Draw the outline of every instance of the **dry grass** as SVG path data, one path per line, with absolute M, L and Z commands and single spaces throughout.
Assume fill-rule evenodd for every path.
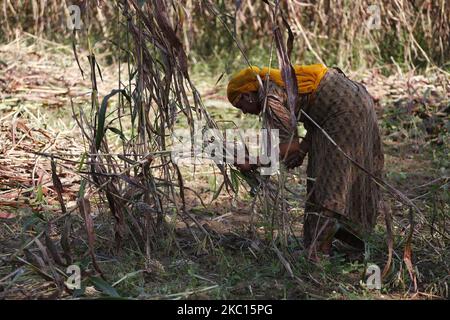
M 378 109 L 387 155 L 387 180 L 413 199 L 424 214 L 417 216 L 413 246 L 413 259 L 419 283 L 418 293 L 410 295 L 410 283 L 401 255 L 408 224 L 407 212 L 401 204 L 392 199 L 396 240 L 394 264 L 381 293 L 371 292 L 359 284 L 364 265 L 346 260 L 338 256 L 328 263 L 314 265 L 304 260 L 300 254 L 301 246 L 295 237 L 301 236 L 302 198 L 304 194 L 302 171 L 294 171 L 286 184 L 293 194 L 286 193 L 289 227 L 287 247 L 274 246 L 270 215 L 252 204 L 241 184 L 238 195 L 222 191 L 214 201 L 213 197 L 222 181 L 220 172 L 214 165 L 197 167 L 194 175 L 191 168 L 179 168 L 185 188 L 184 203 L 179 194 L 178 179 L 167 179 L 167 171 L 150 167 L 154 187 L 164 209 L 160 230 L 154 230 L 148 216 L 157 224 L 158 211 L 152 196 L 147 206 L 145 195 L 133 186 L 146 180 L 119 180 L 116 173 L 133 166 L 116 155 L 164 150 L 160 140 L 154 142 L 148 150 L 142 150 L 140 145 L 125 144 L 116 134 L 107 135 L 100 150 L 104 154 L 92 156 L 94 122 L 90 111 L 89 82 L 82 82 L 69 48 L 26 37 L 1 48 L 7 67 L 1 75 L 3 89 L 0 107 L 2 118 L 0 208 L 3 222 L 0 231 L 0 291 L 4 298 L 56 298 L 113 296 L 147 298 L 319 298 L 448 298 L 449 269 L 448 182 L 448 121 L 449 88 L 447 75 L 435 72 L 425 76 L 412 73 L 383 76 L 375 69 L 354 75 L 364 82 L 378 101 Z M 113 240 L 117 220 L 113 219 L 107 203 L 104 186 L 93 180 L 90 165 L 103 162 L 102 173 L 116 174 L 110 181 L 122 192 L 125 232 L 119 251 Z M 368 261 L 383 265 L 386 258 L 384 225 L 380 224 L 368 248 Z M 83 290 L 73 292 L 64 286 L 66 258 L 81 266 L 83 273 Z M 62 213 L 49 158 L 29 152 L 54 153 L 67 214 Z M 79 118 L 82 110 L 85 118 L 84 127 L 90 138 L 83 143 L 82 135 L 72 121 L 67 121 L 67 114 L 71 114 L 70 97 L 74 102 L 75 115 Z M 207 110 L 210 114 L 233 118 L 237 115 L 228 107 L 213 107 L 219 103 L 209 98 Z M 213 98 L 223 95 L 223 84 L 212 88 L 218 75 L 202 84 L 205 93 L 219 91 Z M 98 96 L 100 100 L 114 87 L 114 80 L 98 83 Z M 89 199 L 90 205 L 79 211 L 80 183 L 86 181 L 84 198 Z M 102 69 L 104 79 L 114 79 L 116 72 L 112 69 Z M 123 132 L 129 141 L 132 126 L 123 119 Z M 66 69 L 53 62 L 73 61 Z M 62 91 L 57 96 L 45 91 L 48 87 Z M 110 101 L 110 109 L 117 113 L 119 103 Z M 104 277 L 103 281 L 93 264 L 93 257 Z M 38 83 L 35 78 L 26 78 L 27 74 L 42 75 Z M 129 116 L 127 103 L 124 98 L 123 115 Z M 130 201 L 125 195 L 129 189 L 136 196 Z M 86 59 L 82 59 L 83 70 L 89 70 Z M 127 179 L 139 179 L 139 171 Z M 188 104 L 195 104 L 194 97 L 188 97 Z M 23 54 L 17 64 L 17 50 Z M 67 86 L 80 88 L 66 91 Z M 158 70 L 148 76 L 158 76 Z M 90 53 L 81 52 L 80 58 Z M 91 155 L 83 158 L 84 151 Z
M 431 1 L 427 0 L 417 0 L 413 1 L 399 0 L 315 1 L 282 1 L 281 5 L 296 37 L 295 53 L 298 60 L 308 62 L 324 61 L 328 64 L 335 64 L 343 68 L 354 69 L 360 67 L 370 67 L 374 65 L 399 64 L 405 67 L 435 65 L 448 68 L 450 35 L 450 4 L 444 0 Z M 199 60 L 221 57 L 231 63 L 237 54 L 227 49 L 235 45 L 231 39 L 215 35 L 227 33 L 216 15 L 208 10 L 209 3 L 213 3 L 230 29 L 236 32 L 236 36 L 246 51 L 261 47 L 260 53 L 268 48 L 267 37 L 270 26 L 270 11 L 263 1 L 230 1 L 216 0 L 190 1 L 172 1 L 173 5 L 168 7 L 169 14 L 180 17 L 176 32 L 182 40 L 188 54 L 192 54 L 194 59 Z M 65 41 L 70 34 L 65 23 L 69 14 L 66 1 L 9 0 L 1 3 L 0 20 L 4 26 L 0 38 L 12 40 L 21 31 Z M 89 22 L 90 34 L 103 44 L 97 44 L 104 49 L 109 46 L 105 40 L 113 41 L 126 30 L 117 26 L 117 10 L 114 2 L 104 1 L 80 1 L 70 2 L 80 6 L 82 10 L 82 19 Z M 370 31 L 365 25 L 372 13 L 369 6 L 378 6 L 380 14 L 380 27 Z M 84 25 L 83 32 L 88 29 Z M 236 2 L 241 5 L 236 8 Z
M 298 17 L 291 8 L 286 8 L 302 49 L 307 47 L 319 61 L 328 49 L 340 65 L 353 64 L 354 51 L 373 37 L 400 38 L 405 43 L 402 60 L 407 65 L 425 62 L 430 67 L 424 75 L 403 71 L 395 59 L 396 73 L 386 78 L 377 68 L 356 72 L 353 77 L 364 82 L 376 100 L 385 139 L 389 183 L 407 194 L 421 211 L 415 218 L 413 245 L 414 272 L 419 283 L 416 293 L 402 255 L 411 223 L 405 205 L 385 194 L 393 209 L 395 241 L 393 263 L 381 294 L 370 292 L 360 282 L 368 263 L 384 264 L 386 260 L 385 231 L 381 220 L 373 237 L 369 239 L 363 264 L 339 255 L 319 265 L 308 262 L 302 254 L 300 236 L 304 189 L 303 171 L 284 172 L 260 183 L 254 198 L 248 198 L 249 181 L 227 165 L 215 164 L 193 167 L 181 167 L 169 156 L 173 141 L 169 137 L 177 126 L 184 126 L 193 134 L 195 120 L 205 119 L 205 128 L 219 128 L 215 114 L 225 121 L 234 120 L 235 112 L 215 107 L 215 101 L 204 102 L 191 75 L 185 47 L 201 52 L 200 40 L 224 28 L 232 45 L 250 35 L 258 41 L 269 28 L 260 20 L 247 35 L 236 21 L 243 22 L 261 8 L 248 2 L 237 10 L 238 20 L 225 13 L 235 10 L 218 1 L 169 6 L 159 0 L 141 7 L 134 1 L 121 1 L 103 6 L 104 12 L 90 9 L 86 11 L 105 19 L 80 32 L 75 49 L 28 35 L 0 47 L 5 68 L 0 72 L 2 133 L 0 165 L 0 213 L 5 222 L 1 228 L 0 283 L 3 298 L 48 297 L 54 298 L 110 296 L 148 298 L 218 298 L 241 297 L 264 298 L 382 298 L 386 297 L 431 298 L 448 297 L 448 215 L 449 89 L 448 74 L 431 65 L 446 58 L 444 45 L 434 42 L 447 39 L 446 16 L 432 4 L 420 3 L 418 9 L 403 1 L 377 2 L 382 8 L 384 33 L 372 34 L 354 24 L 349 16 L 364 18 L 366 1 L 338 2 L 332 8 L 321 1 L 303 7 Z M 36 10 L 36 1 L 26 2 L 20 21 L 33 20 L 36 35 L 44 33 L 44 9 Z M 81 290 L 70 290 L 65 283 L 67 265 L 78 264 L 82 271 L 83 286 Z M 223 94 L 223 87 L 217 74 L 213 80 L 203 78 L 209 98 Z M 390 50 L 363 51 L 356 59 L 377 58 Z M 413 21 L 413 13 L 438 21 L 438 29 L 424 20 L 420 26 Z M 72 53 L 76 53 L 86 80 L 82 80 Z M 15 6 L 4 4 L 3 19 L 11 21 L 8 11 Z M 101 55 L 108 37 L 114 45 Z M 55 2 L 48 10 L 58 11 L 64 4 Z M 307 33 L 306 22 L 320 20 Z M 199 38 L 180 42 L 188 33 Z M 118 62 L 104 69 L 105 60 Z M 345 32 L 336 33 L 335 26 L 342 26 Z M 9 23 L 6 29 L 12 36 L 14 30 Z M 202 26 L 199 16 L 209 16 Z M 433 31 L 435 38 L 421 38 Z M 208 23 L 215 23 L 215 28 L 204 29 Z M 27 16 L 27 10 L 34 7 L 33 16 Z M 94 39 L 102 34 L 101 46 Z M 353 38 L 362 40 L 353 46 Z

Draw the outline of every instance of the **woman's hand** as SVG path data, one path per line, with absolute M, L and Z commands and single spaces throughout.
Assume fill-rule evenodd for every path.
M 257 168 L 257 165 L 253 164 L 250 164 L 247 163 L 243 164 L 235 164 L 235 165 L 239 170 L 239 171 L 243 172 L 247 172 L 253 170 Z
M 259 161 L 257 158 L 257 164 L 251 164 L 247 156 L 245 159 L 245 161 L 242 165 L 242 163 L 238 163 L 235 161 L 234 165 L 242 172 L 246 172 L 257 169 L 259 165 Z
M 280 143 L 279 147 L 280 149 L 280 159 L 287 168 L 291 169 L 301 165 L 303 161 L 305 154 L 302 153 L 298 139 L 294 139 L 288 143 Z
M 280 144 L 280 159 L 284 159 L 284 163 L 286 167 L 290 169 L 301 166 L 303 163 L 305 156 L 308 154 L 310 146 L 310 135 L 307 133 L 306 137 L 299 144 L 298 140 L 294 140 L 290 143 Z
M 284 161 L 283 161 L 285 165 L 288 169 L 290 169 L 301 166 L 306 155 L 306 153 L 299 151 L 295 151 L 297 152 L 292 152 L 288 154 L 288 155 Z
M 243 111 L 243 113 L 248 114 L 246 113 L 258 115 L 261 111 L 261 106 L 258 100 L 258 96 L 257 96 L 256 92 L 247 92 L 249 93 L 245 93 L 238 96 L 237 100 L 233 105 L 237 108 Z

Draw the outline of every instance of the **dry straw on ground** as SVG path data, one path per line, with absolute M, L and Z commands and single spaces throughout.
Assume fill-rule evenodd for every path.
M 299 227 L 288 214 L 292 208 L 287 200 L 278 201 L 276 190 L 268 188 L 262 190 L 255 201 L 246 203 L 245 213 L 254 212 L 257 220 L 265 226 L 256 230 L 253 220 L 243 219 L 237 222 L 248 225 L 253 234 L 241 233 L 230 239 L 235 229 L 226 224 L 236 216 L 235 212 L 224 212 L 218 217 L 207 219 L 198 216 L 190 202 L 193 197 L 201 204 L 206 197 L 170 158 L 168 137 L 174 125 L 174 119 L 185 119 L 190 130 L 195 119 L 205 119 L 208 127 L 218 127 L 211 117 L 190 77 L 186 54 L 174 28 L 180 26 L 182 17 L 171 7 L 165 7 L 163 1 L 154 1 L 152 5 L 139 6 L 137 1 L 119 1 L 119 8 L 123 15 L 117 21 L 124 31 L 114 41 L 122 46 L 111 54 L 119 61 L 129 61 L 121 65 L 118 73 L 97 66 L 102 57 L 76 47 L 82 68 L 88 77 L 82 81 L 70 47 L 62 46 L 27 35 L 1 47 L 6 67 L 0 71 L 0 80 L 2 104 L 0 149 L 6 157 L 0 157 L 0 211 L 8 213 L 7 217 L 15 217 L 17 208 L 31 207 L 34 213 L 54 214 L 47 222 L 47 229 L 41 232 L 28 231 L 25 250 L 9 250 L 4 256 L 30 267 L 58 288 L 56 295 L 63 295 L 64 287 L 59 269 L 78 256 L 67 247 L 69 237 L 75 249 L 77 241 L 84 243 L 82 256 L 90 255 L 95 267 L 88 272 L 102 274 L 101 256 L 95 251 L 99 243 L 111 244 L 110 221 L 114 219 L 115 251 L 132 250 L 145 261 L 144 270 L 155 278 L 164 273 L 164 267 L 157 257 L 165 253 L 183 253 L 195 247 L 195 255 L 210 254 L 220 251 L 224 243 L 246 244 L 255 257 L 262 257 L 268 249 L 272 250 L 290 277 L 303 288 L 304 282 L 297 277 L 293 259 L 287 246 L 289 237 L 297 234 Z M 449 83 L 447 74 L 436 69 L 430 77 L 400 73 L 385 78 L 374 69 L 369 73 L 353 75 L 365 83 L 378 102 L 378 111 L 382 116 L 386 99 L 394 99 L 405 111 L 430 121 L 424 123 L 430 128 L 426 143 L 437 143 L 448 116 Z M 34 105 L 44 105 L 48 108 L 66 107 L 77 121 L 77 128 L 60 122 L 63 129 L 58 131 L 52 126 L 42 128 L 46 118 L 35 112 Z M 219 165 L 215 172 L 221 184 L 217 194 L 233 193 L 239 189 L 235 172 Z M 408 223 L 399 205 L 398 215 L 394 220 L 397 234 L 405 235 Z M 441 252 L 441 246 L 419 238 L 421 247 Z M 84 232 L 75 234 L 69 223 L 82 220 Z M 424 216 L 419 216 L 416 233 L 430 226 Z M 60 59 L 71 60 L 62 76 L 60 66 L 54 62 Z M 446 230 L 439 223 L 434 227 L 445 238 Z M 448 185 L 448 176 L 432 183 Z M 0 280 L 1 285 L 16 274 L 10 273 Z M 439 282 L 433 292 L 443 292 Z M 63 207 L 67 207 L 68 214 L 59 215 Z M 296 205 L 302 204 L 296 192 Z M 400 265 L 403 258 L 393 256 Z M 36 49 L 35 45 L 45 47 L 44 51 Z M 285 183 L 284 175 L 276 182 Z M 56 163 L 52 170 L 51 155 Z M 401 283 L 402 265 L 398 273 Z M 74 135 L 79 128 L 81 137 Z M 292 199 L 288 191 L 284 196 Z M 268 206 L 277 203 L 275 209 Z M 394 6 L 404 2 L 395 1 Z

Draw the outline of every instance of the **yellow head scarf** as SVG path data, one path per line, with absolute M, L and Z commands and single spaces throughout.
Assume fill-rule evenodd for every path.
M 238 96 L 243 93 L 246 93 L 258 90 L 259 86 L 256 75 L 259 74 L 263 82 L 267 74 L 269 74 L 270 80 L 274 82 L 278 85 L 284 87 L 284 82 L 283 82 L 280 70 L 271 68 L 269 73 L 269 68 L 265 67 L 261 69 L 256 66 L 251 66 L 240 71 L 233 75 L 227 87 L 227 93 L 228 99 L 232 104 Z M 322 64 L 315 64 L 311 65 L 293 65 L 297 80 L 299 94 L 310 93 L 316 90 L 322 78 L 328 70 L 327 67 Z

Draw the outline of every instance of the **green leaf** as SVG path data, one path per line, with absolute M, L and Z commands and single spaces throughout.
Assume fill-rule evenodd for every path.
M 231 180 L 232 186 L 235 192 L 237 193 L 239 188 L 239 171 L 236 170 L 231 168 L 230 170 Z
M 43 192 L 42 185 L 38 185 L 37 191 L 36 194 L 36 202 L 41 203 L 43 202 L 44 198 Z
M 216 175 L 214 174 L 210 176 L 209 175 L 208 181 L 209 179 L 208 183 L 209 181 L 209 187 L 211 191 L 215 192 L 217 187 L 217 182 Z
M 121 131 L 118 129 L 114 127 L 108 127 L 108 129 L 114 133 L 119 136 L 122 141 L 126 142 L 126 138 L 122 131 Z
M 37 226 L 42 223 L 42 218 L 36 214 L 34 212 L 32 215 L 26 218 L 24 222 L 22 227 L 23 231 L 24 232 L 28 230 L 34 226 Z
M 107 95 L 103 98 L 102 102 L 97 115 L 96 135 L 95 137 L 96 149 L 99 150 L 103 136 L 104 138 L 105 128 L 106 112 L 108 104 L 109 99 L 118 93 L 122 93 L 127 99 L 128 101 L 132 101 L 124 89 L 114 89 Z
M 99 277 L 90 277 L 90 280 L 95 287 L 95 288 L 99 290 L 103 293 L 111 297 L 120 297 L 120 296 L 116 289 L 113 287 L 108 283 L 101 278 Z
M 225 183 L 223 182 L 222 182 L 218 189 L 215 192 L 213 196 L 212 201 L 216 200 L 220 194 L 221 191 Z
M 80 183 L 80 187 L 78 193 L 78 198 L 83 198 L 85 194 L 86 181 L 83 177 Z
M 87 156 L 87 152 L 84 152 L 81 157 L 78 167 L 78 171 L 79 173 L 82 169 L 86 160 Z
M 77 298 L 81 297 L 85 295 L 86 285 L 83 283 L 81 283 L 81 287 L 78 289 L 73 290 L 72 298 L 73 296 L 73 298 Z

